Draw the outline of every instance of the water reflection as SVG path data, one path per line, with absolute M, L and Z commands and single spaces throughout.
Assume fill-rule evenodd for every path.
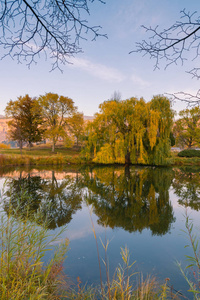
M 18 178 L 12 178 L 7 181 L 7 186 L 9 186 L 6 193 L 6 197 L 4 200 L 4 208 L 6 212 L 10 211 L 14 212 L 17 208 L 17 212 L 22 218 L 27 217 L 27 211 L 28 213 L 28 218 L 36 221 L 41 224 L 46 220 L 49 229 L 54 229 L 70 222 L 74 213 L 79 209 L 81 209 L 81 204 L 82 200 L 81 191 L 78 187 L 78 175 L 74 178 L 66 175 L 62 180 L 57 180 L 54 171 L 51 171 L 51 179 L 44 179 L 40 176 L 33 176 L 29 173 L 23 177 L 21 171 Z
M 200 170 L 199 168 L 189 167 L 184 167 L 186 168 L 175 169 L 175 176 L 173 182 L 173 186 L 175 194 L 178 196 L 178 200 L 179 204 L 184 206 L 186 207 L 190 206 L 189 207 L 195 210 L 200 210 Z
M 200 209 L 200 174 L 198 170 L 190 169 L 152 168 L 147 167 L 137 168 L 133 167 L 129 168 L 119 167 L 101 167 L 91 169 L 87 168 L 83 170 L 69 173 L 67 172 L 45 171 L 46 173 L 28 171 L 24 172 L 20 171 L 13 176 L 11 174 L 6 182 L 7 187 L 4 202 L 4 210 L 13 212 L 20 207 L 18 214 L 22 217 L 27 217 L 27 208 L 29 218 L 41 224 L 46 218 L 50 229 L 54 229 L 70 222 L 77 210 L 82 209 L 82 202 L 86 200 L 91 205 L 93 205 L 94 211 L 98 218 L 98 223 L 102 225 L 106 225 L 112 228 L 122 228 L 129 232 L 140 231 L 146 228 L 150 229 L 153 235 L 163 235 L 170 231 L 171 225 L 175 220 L 172 205 L 169 198 L 169 189 L 172 185 L 178 197 L 179 204 L 198 210 Z M 38 218 L 33 219 L 36 213 Z
M 130 232 L 137 231 L 141 232 L 145 228 L 149 228 L 154 235 L 162 235 L 167 233 L 170 229 L 171 224 L 175 221 L 173 214 L 173 209 L 169 199 L 169 193 L 168 191 L 173 178 L 173 171 L 170 169 L 134 168 L 130 169 L 118 168 L 102 168 L 94 169 L 91 173 L 86 172 L 84 177 L 85 183 L 89 191 L 87 196 L 89 204 L 93 205 L 95 214 L 98 216 L 98 224 L 105 224 L 111 228 L 120 227 Z

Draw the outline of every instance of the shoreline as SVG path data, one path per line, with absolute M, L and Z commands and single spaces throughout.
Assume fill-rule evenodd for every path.
M 23 167 L 32 166 L 67 166 L 71 165 L 84 166 L 98 166 L 105 165 L 103 166 L 109 165 L 109 166 L 113 165 L 126 166 L 125 164 L 116 164 L 118 163 L 110 164 L 101 164 L 95 163 L 91 161 L 84 161 L 80 154 L 72 156 L 73 155 L 64 155 L 58 152 L 59 153 L 48 155 L 42 155 L 14 154 L 10 154 L 0 153 L 0 167 L 4 167 L 25 166 Z M 163 167 L 186 166 L 200 166 L 200 157 L 181 157 L 175 156 L 177 157 L 170 157 L 167 164 L 163 165 L 158 165 L 136 164 L 130 164 L 130 166 L 140 166 L 159 167 Z

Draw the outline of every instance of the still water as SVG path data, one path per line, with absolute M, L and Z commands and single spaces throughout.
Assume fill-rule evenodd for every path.
M 186 260 L 185 256 L 192 253 L 190 248 L 184 248 L 188 243 L 187 235 L 183 231 L 185 227 L 185 215 L 188 214 L 193 221 L 195 230 L 198 235 L 200 227 L 200 168 L 168 168 L 134 167 L 127 168 L 123 167 L 100 167 L 94 168 L 52 170 L 24 169 L 12 169 L 1 171 L 0 188 L 5 190 L 6 196 L 1 200 L 3 209 L 6 213 L 10 202 L 13 210 L 20 204 L 22 216 L 27 214 L 27 206 L 31 212 L 30 219 L 34 212 L 40 212 L 40 223 L 46 218 L 49 223 L 49 230 L 53 233 L 59 232 L 60 227 L 68 225 L 60 239 L 68 238 L 70 242 L 70 248 L 64 267 L 66 272 L 75 281 L 78 276 L 83 283 L 94 284 L 99 283 L 99 272 L 96 243 L 92 229 L 92 223 L 94 224 L 100 255 L 103 261 L 105 253 L 102 243 L 109 243 L 107 254 L 108 254 L 110 278 L 114 273 L 115 269 L 122 260 L 120 254 L 121 248 L 128 247 L 131 257 L 131 261 L 137 261 L 134 265 L 134 272 L 143 272 L 144 278 L 148 274 L 154 275 L 161 281 L 170 278 L 169 284 L 174 289 L 188 296 L 187 291 L 188 287 L 176 263 L 181 261 L 182 267 L 186 266 Z M 102 270 L 103 280 L 106 281 L 105 267 L 102 261 Z

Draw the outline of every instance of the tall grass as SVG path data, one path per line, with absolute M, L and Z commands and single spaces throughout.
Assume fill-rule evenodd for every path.
M 23 220 L 19 218 L 16 209 L 16 214 L 8 214 L 7 216 L 1 212 L 0 225 L 0 299 L 4 300 L 41 299 L 61 299 L 67 289 L 67 282 L 63 272 L 62 264 L 65 258 L 68 247 L 68 241 L 66 240 L 59 246 L 55 250 L 51 260 L 45 265 L 43 261 L 45 253 L 48 251 L 53 250 L 52 244 L 58 242 L 59 235 L 54 236 L 50 236 L 45 228 L 34 224 L 27 220 Z
M 185 219 L 185 224 L 186 230 L 184 231 L 186 234 L 188 238 L 189 242 L 185 247 L 189 247 L 193 250 L 192 251 L 193 254 L 189 256 L 187 255 L 186 254 L 187 265 L 186 270 L 183 270 L 180 263 L 177 263 L 181 271 L 181 272 L 185 279 L 189 287 L 188 291 L 192 293 L 193 295 L 193 299 L 198 300 L 200 299 L 200 250 L 199 241 L 196 234 L 193 231 L 193 221 L 189 218 L 187 209 L 186 208 Z M 188 274 L 187 270 L 190 270 L 190 274 Z
M 100 288 L 94 292 L 93 288 L 91 296 L 91 290 L 80 289 L 80 285 L 78 285 L 79 289 L 79 294 L 81 290 L 82 299 L 86 299 L 119 300 L 117 299 L 126 300 L 145 300 L 168 299 L 169 294 L 170 290 L 167 284 L 166 280 L 164 284 L 159 284 L 155 277 L 148 276 L 145 280 L 142 275 L 134 271 L 133 267 L 137 261 L 130 262 L 130 255 L 129 251 L 127 247 L 121 248 L 121 252 L 122 264 L 119 264 L 115 271 L 113 278 L 110 278 L 109 269 L 108 254 L 108 250 L 109 242 L 106 237 L 106 224 L 105 227 L 105 243 L 100 239 L 102 245 L 104 249 L 105 254 L 105 258 L 101 260 L 103 260 L 105 267 L 107 282 L 105 283 L 102 282 L 102 269 L 100 263 L 100 256 L 98 242 L 94 224 L 92 217 L 92 211 L 94 210 L 89 208 L 88 200 L 87 195 L 85 199 L 89 211 L 90 219 L 94 236 L 96 243 L 96 245 L 98 260 L 100 276 Z M 178 299 L 175 294 L 174 295 L 171 290 L 171 299 Z M 76 298 L 76 293 L 74 293 L 72 299 L 79 299 L 79 297 Z
M 61 166 L 71 164 L 81 164 L 82 162 L 81 158 L 78 156 L 71 156 L 67 155 L 57 154 L 50 156 L 42 156 L 16 155 L 0 154 L 0 165 L 1 167 L 10 166 L 37 166 L 41 165 L 46 166 L 44 165 L 57 166 Z
M 69 285 L 69 280 L 63 272 L 63 262 L 66 257 L 68 246 L 68 240 L 64 240 L 56 249 L 52 245 L 59 242 L 60 236 L 64 229 L 57 235 L 50 236 L 45 226 L 39 226 L 34 223 L 19 217 L 18 210 L 19 206 L 14 213 L 8 212 L 7 216 L 4 212 L 1 212 L 0 223 L 0 299 L 4 300 L 43 299 L 53 300 L 54 299 L 69 299 L 80 300 L 84 299 L 105 300 L 152 300 L 179 299 L 180 293 L 174 294 L 168 286 L 168 280 L 163 284 L 159 284 L 157 279 L 151 275 L 144 278 L 142 274 L 134 271 L 135 261 L 131 262 L 128 247 L 121 248 L 121 255 L 122 261 L 118 266 L 112 278 L 110 278 L 109 269 L 108 249 L 109 243 L 105 234 L 105 242 L 101 242 L 105 252 L 104 262 L 107 281 L 103 284 L 101 276 L 101 286 L 82 286 L 81 279 L 77 277 L 77 285 L 73 286 Z M 197 238 L 193 233 L 193 225 L 188 216 L 186 214 L 186 229 L 189 240 L 189 244 L 193 251 L 194 255 L 187 257 L 189 263 L 187 268 L 192 268 L 194 277 L 192 281 L 179 265 L 182 273 L 189 285 L 190 291 L 193 295 L 195 299 L 199 299 L 200 291 L 200 251 Z M 97 237 L 91 215 L 92 228 L 97 245 L 98 257 L 100 266 L 100 258 Z M 48 263 L 44 264 L 44 257 L 50 250 L 53 256 Z M 35 215 L 32 221 L 40 216 Z

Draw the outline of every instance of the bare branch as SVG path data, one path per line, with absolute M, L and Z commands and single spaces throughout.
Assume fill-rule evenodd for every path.
M 144 40 L 141 42 L 136 43 L 136 49 L 129 53 L 137 52 L 145 54 L 143 55 L 148 55 L 156 61 L 154 67 L 155 69 L 159 68 L 159 63 L 162 58 L 166 61 L 166 67 L 172 64 L 176 64 L 181 63 L 182 65 L 187 58 L 188 51 L 193 51 L 194 53 L 193 59 L 199 58 L 200 50 L 200 17 L 197 17 L 194 21 L 194 18 L 197 12 L 191 13 L 184 10 L 181 11 L 181 21 L 178 21 L 168 28 L 163 30 L 164 31 L 159 31 L 158 25 L 156 28 L 141 26 L 150 34 L 150 38 L 148 41 Z M 198 71 L 199 67 L 189 71 L 194 77 L 199 77 Z
M 91 40 L 95 40 L 98 36 L 102 36 L 106 37 L 106 35 L 99 33 L 101 26 L 89 26 L 86 20 L 82 19 L 81 15 L 86 13 L 89 14 L 88 2 L 94 2 L 94 0 L 43 0 L 0 0 L 0 46 L 3 50 L 2 58 L 9 56 L 16 59 L 21 63 L 24 59 L 29 67 L 35 61 L 43 54 L 52 58 L 52 69 L 59 68 L 61 64 L 68 62 L 70 57 L 82 51 L 79 43 L 81 39 L 86 39 L 87 35 L 91 36 Z M 105 2 L 101 0 L 96 0 L 102 3 Z
M 167 92 L 168 97 L 170 97 L 172 102 L 175 101 L 181 101 L 186 103 L 187 105 L 187 107 L 199 106 L 200 104 L 200 88 L 195 95 L 189 93 L 183 92 L 179 92 L 172 94 L 168 94 Z

